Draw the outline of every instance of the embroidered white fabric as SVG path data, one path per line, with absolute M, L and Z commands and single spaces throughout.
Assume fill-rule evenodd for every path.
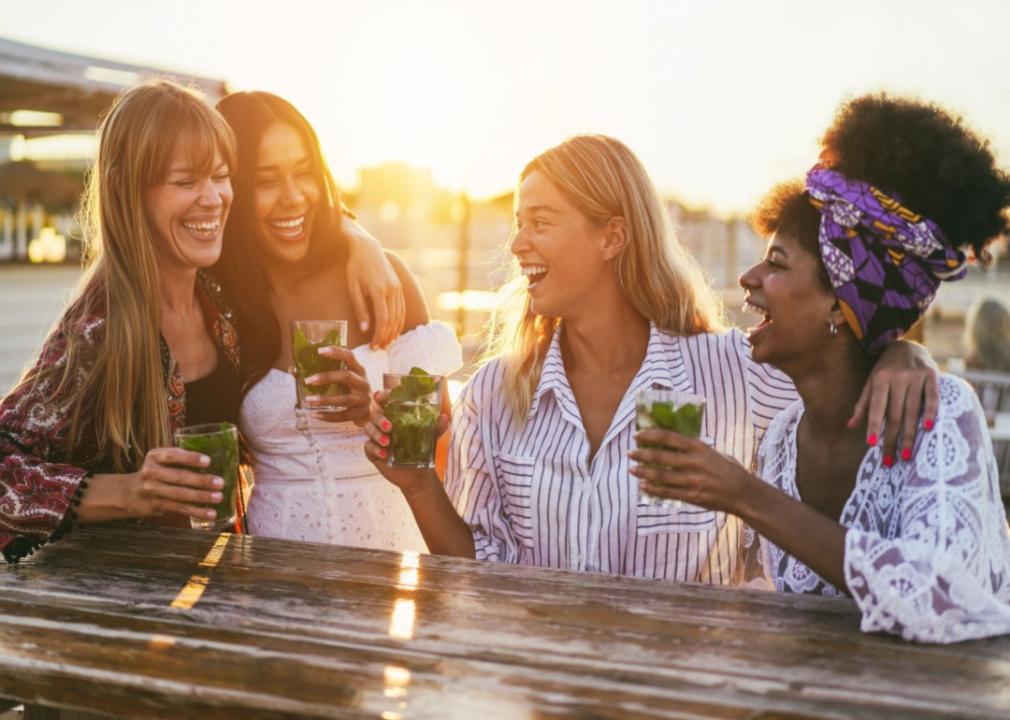
M 249 529 L 252 534 L 291 539 L 401 551 L 427 552 L 426 546 L 401 491 L 380 475 L 364 454 L 365 433 L 353 423 L 332 423 L 310 418 L 301 430 L 296 426 L 294 377 L 275 368 L 254 386 L 242 401 L 240 425 L 255 455 L 255 486 L 248 510 Z M 433 322 L 406 332 L 387 349 L 375 351 L 364 345 L 352 350 L 366 371 L 372 389 L 381 388 L 383 372 L 407 372 L 416 365 L 433 374 L 451 374 L 462 366 L 461 348 L 452 329 L 443 323 Z
M 890 469 L 883 466 L 880 447 L 870 448 L 861 463 L 854 490 L 844 506 L 839 522 L 847 528 L 844 565 L 847 587 L 862 612 L 862 631 L 887 631 L 915 641 L 944 643 L 1010 633 L 1010 533 L 999 491 L 997 470 L 982 410 L 973 390 L 959 377 L 940 375 L 940 403 L 933 431 L 918 433 L 912 462 L 899 462 Z M 790 496 L 800 498 L 796 483 L 797 428 L 804 409 L 799 400 L 779 415 L 770 425 L 758 454 L 758 474 Z M 762 538 L 764 571 L 778 591 L 839 595 L 839 590 L 821 578 L 801 561 Z

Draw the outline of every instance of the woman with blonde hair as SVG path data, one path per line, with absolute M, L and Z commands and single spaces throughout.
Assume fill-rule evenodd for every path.
M 455 409 L 445 489 L 433 472 L 406 471 L 386 464 L 389 422 L 381 413 L 381 393 L 367 429 L 372 439 L 365 450 L 388 479 L 401 488 L 432 551 L 514 563 L 692 581 L 731 583 L 738 574 L 736 559 L 743 528 L 733 516 L 687 505 L 675 508 L 641 503 L 627 460 L 635 427 L 635 398 L 642 389 L 659 388 L 697 393 L 707 400 L 703 434 L 720 451 L 748 464 L 770 419 L 795 398 L 795 390 L 784 376 L 750 361 L 747 345 L 740 331 L 724 329 L 721 306 L 696 265 L 675 240 L 663 204 L 638 158 L 622 143 L 604 136 L 577 136 L 539 155 L 523 169 L 517 195 L 515 232 L 510 248 L 519 263 L 512 296 L 491 343 L 490 358 L 469 382 Z
M 100 124 L 98 152 L 83 207 L 88 266 L 74 297 L 46 341 L 39 357 L 0 406 L 0 549 L 7 561 L 15 561 L 69 531 L 73 524 L 127 518 L 186 523 L 186 518 L 213 519 L 224 481 L 197 472 L 210 459 L 173 447 L 172 431 L 186 425 L 239 420 L 239 339 L 219 286 L 202 272 L 220 258 L 223 231 L 233 199 L 230 174 L 235 162 L 235 138 L 226 121 L 193 92 L 167 81 L 152 81 L 121 94 Z
M 969 369 L 997 372 L 1010 373 L 1010 313 L 1002 302 L 993 298 L 980 298 L 970 308 L 967 318 L 964 338 L 965 354 L 965 364 Z

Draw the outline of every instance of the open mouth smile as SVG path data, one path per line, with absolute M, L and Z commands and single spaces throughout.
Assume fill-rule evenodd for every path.
M 546 277 L 549 271 L 547 265 L 535 264 L 521 264 L 522 275 L 527 278 L 528 284 L 528 289 L 532 289 L 541 283 Z
M 769 312 L 764 308 L 756 304 L 749 299 L 745 301 L 742 309 L 746 312 L 757 314 L 763 318 L 759 324 L 751 327 L 746 330 L 748 339 L 751 341 L 773 323 Z
M 306 214 L 297 216 L 267 220 L 267 224 L 273 234 L 285 240 L 292 241 L 299 240 L 303 238 L 305 234 L 305 226 Z

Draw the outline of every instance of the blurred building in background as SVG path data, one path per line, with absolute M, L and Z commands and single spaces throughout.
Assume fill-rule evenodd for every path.
M 214 101 L 227 93 L 225 81 L 175 73 L 170 71 L 51 50 L 0 38 L 0 262 L 74 262 L 79 256 L 73 218 L 86 169 L 91 165 L 96 149 L 94 133 L 100 115 L 122 90 L 150 77 L 168 77 L 195 88 Z
M 0 397 L 7 391 L 23 365 L 33 357 L 48 326 L 56 318 L 80 271 L 74 217 L 86 170 L 96 153 L 94 131 L 100 115 L 120 91 L 150 76 L 170 77 L 201 90 L 212 103 L 227 92 L 225 81 L 176 74 L 162 70 L 53 51 L 0 39 L 0 337 Z M 438 187 L 430 170 L 396 161 L 360 170 L 358 185 L 345 196 L 364 226 L 404 259 L 417 277 L 433 317 L 455 326 L 471 361 L 480 348 L 498 288 L 508 276 L 513 262 L 508 246 L 513 220 L 512 191 L 481 200 Z M 743 299 L 737 276 L 763 257 L 765 244 L 740 217 L 724 217 L 668 199 L 666 205 L 680 238 L 723 294 L 731 321 L 744 326 L 757 320 L 740 312 Z M 940 362 L 958 356 L 965 314 L 973 299 L 980 294 L 993 295 L 1010 305 L 1010 276 L 1005 238 L 993 248 L 998 261 L 986 269 L 973 267 L 966 282 L 945 283 L 920 329 L 929 348 Z

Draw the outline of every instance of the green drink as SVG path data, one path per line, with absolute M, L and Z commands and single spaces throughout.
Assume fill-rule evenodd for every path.
M 383 413 L 392 425 L 389 463 L 393 467 L 423 468 L 433 468 L 436 442 L 438 438 L 438 418 L 441 413 L 442 393 L 442 377 L 427 374 L 424 370 L 414 367 L 409 374 L 384 374 L 384 388 L 390 392 Z
M 319 348 L 332 346 L 347 347 L 347 322 L 334 320 L 299 320 L 291 322 L 292 342 L 292 355 L 296 385 L 296 408 L 305 411 L 338 411 L 346 409 L 332 404 L 307 405 L 304 399 L 308 396 L 332 397 L 347 394 L 347 389 L 345 385 L 338 383 L 319 385 L 308 385 L 305 380 L 315 374 L 340 370 L 344 369 L 344 362 L 318 354 Z
M 636 403 L 636 423 L 638 431 L 656 428 L 673 431 L 689 437 L 698 438 L 701 434 L 704 412 L 705 400 L 702 396 L 667 390 L 648 389 L 639 393 Z M 681 501 L 656 497 L 640 491 L 639 503 L 674 508 L 681 506 Z M 638 447 L 662 449 L 663 446 L 653 443 L 641 443 Z
M 224 486 L 220 489 L 223 497 L 221 502 L 214 506 L 218 516 L 213 520 L 190 518 L 191 527 L 197 529 L 221 531 L 229 529 L 235 523 L 236 511 L 236 495 L 238 487 L 239 456 L 238 435 L 236 427 L 232 423 L 225 422 L 185 427 L 175 432 L 175 443 L 177 447 L 190 451 L 204 454 L 211 459 L 208 467 L 196 470 L 203 474 L 220 476 L 224 481 Z

